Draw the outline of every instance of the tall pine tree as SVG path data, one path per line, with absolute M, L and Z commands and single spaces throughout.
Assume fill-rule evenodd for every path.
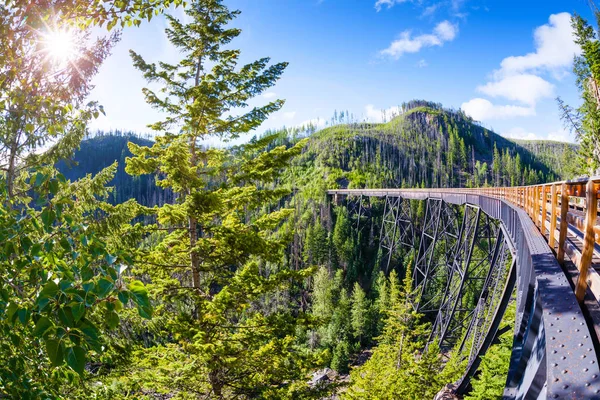
M 228 25 L 240 12 L 231 11 L 219 0 L 195 0 L 185 12 L 191 22 L 185 24 L 171 16 L 167 17 L 170 26 L 166 31 L 169 41 L 183 55 L 178 64 L 148 63 L 137 53 L 131 52 L 134 63 L 148 81 L 160 83 L 161 92 L 143 89 L 148 103 L 165 114 L 165 118 L 149 126 L 160 134 L 152 147 L 128 144 L 133 156 L 127 160 L 127 172 L 134 175 L 157 173 L 157 185 L 174 191 L 178 202 L 155 209 L 158 225 L 148 227 L 148 235 L 154 234 L 157 245 L 140 254 L 141 271 L 150 278 L 156 298 L 163 304 L 161 317 L 166 319 L 164 335 L 173 339 L 140 353 L 139 374 L 134 377 L 143 387 L 161 392 L 174 391 L 182 396 L 197 395 L 222 398 L 279 396 L 293 390 L 295 379 L 303 376 L 306 357 L 295 349 L 294 335 L 297 324 L 305 319 L 301 313 L 288 307 L 266 307 L 266 297 L 286 289 L 292 281 L 306 278 L 310 270 L 293 271 L 283 266 L 283 249 L 289 238 L 277 236 L 275 229 L 292 213 L 290 209 L 276 209 L 277 200 L 289 191 L 275 186 L 274 181 L 290 159 L 301 151 L 304 141 L 290 148 L 269 146 L 276 136 L 269 136 L 234 149 L 225 150 L 207 147 L 205 139 L 231 140 L 256 128 L 272 113 L 280 109 L 285 102 L 278 100 L 247 110 L 249 100 L 262 93 L 279 79 L 288 63 L 269 64 L 268 57 L 239 66 L 240 51 L 226 47 L 241 31 Z

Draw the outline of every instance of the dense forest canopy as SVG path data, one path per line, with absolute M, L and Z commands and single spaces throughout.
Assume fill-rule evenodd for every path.
M 337 113 L 324 130 L 312 125 L 266 132 L 236 147 L 205 146 L 204 138 L 230 140 L 257 131 L 268 116 L 281 109 L 285 100 L 260 97 L 283 76 L 288 64 L 263 58 L 245 63 L 235 40 L 242 32 L 236 26 L 237 10 L 230 10 L 222 0 L 164 1 L 51 1 L 28 4 L 8 0 L 0 10 L 0 109 L 0 397 L 30 399 L 64 398 L 291 399 L 325 398 L 334 394 L 347 399 L 432 398 L 445 384 L 457 381 L 465 367 L 465 352 L 428 340 L 432 317 L 414 312 L 411 274 L 415 251 L 399 247 L 390 257 L 391 268 L 380 269 L 378 244 L 384 205 L 376 199 L 370 205 L 369 228 L 356 232 L 357 221 L 347 205 L 332 205 L 325 193 L 330 188 L 516 186 L 570 178 L 598 169 L 598 152 L 595 146 L 598 111 L 590 86 L 595 83 L 599 53 L 595 33 L 579 16 L 572 19 L 584 53 L 576 64 L 584 105 L 575 112 L 561 103 L 566 117 L 578 131 L 583 146 L 557 142 L 509 140 L 483 127 L 460 110 L 450 110 L 435 102 L 415 100 L 402 104 L 397 115 L 387 115 L 382 123 L 357 122 L 348 111 Z M 147 62 L 150 55 L 131 51 L 132 64 L 151 85 L 143 90 L 146 102 L 161 112 L 144 137 L 126 132 L 89 134 L 88 123 L 105 112 L 103 106 L 89 99 L 92 80 L 120 36 L 173 6 L 182 6 L 185 19 L 167 15 L 166 37 L 179 56 L 176 61 Z M 476 400 L 501 396 L 511 348 L 510 334 L 503 333 L 485 357 L 469 397 Z M 74 49 L 64 60 L 46 54 L 47 35 L 74 31 Z M 515 310 L 510 309 L 502 323 L 504 332 L 510 332 Z M 414 215 L 424 216 L 423 201 L 409 203 Z

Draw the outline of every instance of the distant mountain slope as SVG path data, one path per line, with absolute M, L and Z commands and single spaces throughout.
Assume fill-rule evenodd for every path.
M 577 145 L 562 142 L 510 140 L 478 125 L 469 117 L 461 112 L 445 109 L 439 104 L 422 101 L 415 101 L 403 104 L 403 114 L 386 123 L 359 123 L 335 125 L 313 133 L 303 154 L 295 160 L 286 180 L 290 185 L 311 191 L 313 196 L 320 196 L 327 187 L 457 187 L 491 185 L 518 185 L 572 178 L 575 172 Z M 99 134 L 83 142 L 73 159 L 77 165 L 69 167 L 62 161 L 58 166 L 68 179 L 74 180 L 90 173 L 94 174 L 116 161 L 120 164 L 112 185 L 116 186 L 112 201 L 119 203 L 131 198 L 150 206 L 172 200 L 171 195 L 156 186 L 153 176 L 132 177 L 124 172 L 125 158 L 130 155 L 127 145 L 128 141 L 148 146 L 153 142 L 132 134 L 119 132 L 114 134 Z M 274 144 L 291 144 L 301 138 L 297 131 L 283 130 Z
M 133 197 L 142 204 L 149 206 L 172 201 L 172 195 L 156 185 L 154 176 L 132 177 L 125 172 L 125 158 L 131 155 L 126 145 L 129 141 L 142 145 L 151 145 L 152 141 L 137 136 L 131 133 L 124 133 L 118 132 L 106 134 L 100 133 L 89 139 L 82 141 L 80 148 L 75 153 L 71 163 L 59 162 L 57 166 L 67 179 L 74 180 L 89 174 L 95 174 L 106 167 L 117 161 L 118 167 L 115 177 L 109 184 L 115 187 L 111 201 L 116 204 L 123 202 Z
M 572 178 L 578 174 L 578 165 L 577 154 L 579 147 L 577 144 L 546 140 L 525 140 L 511 139 L 516 143 L 527 150 L 540 162 L 551 167 L 563 179 Z
M 403 113 L 389 122 L 380 124 L 366 123 L 343 124 L 330 127 L 313 134 L 305 152 L 295 164 L 307 168 L 306 178 L 317 177 L 316 185 L 351 187 L 456 187 L 491 185 L 520 185 L 569 178 L 574 169 L 576 145 L 554 142 L 533 142 L 509 140 L 477 124 L 462 112 L 444 109 L 439 104 L 422 101 L 414 101 L 403 105 Z

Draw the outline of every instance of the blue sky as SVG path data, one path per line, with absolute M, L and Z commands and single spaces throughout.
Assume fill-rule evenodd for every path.
M 573 106 L 579 104 L 571 67 L 573 56 L 578 50 L 571 40 L 570 14 L 576 12 L 591 20 L 591 13 L 585 0 L 520 0 L 225 0 L 228 7 L 242 10 L 240 17 L 232 24 L 244 31 L 232 45 L 242 50 L 244 63 L 268 55 L 274 62 L 287 61 L 291 64 L 277 85 L 252 104 L 259 104 L 273 98 L 287 99 L 284 108 L 269 118 L 258 131 L 285 126 L 295 126 L 311 119 L 322 126 L 331 118 L 335 110 L 347 110 L 360 120 L 381 121 L 384 115 L 394 115 L 397 106 L 410 99 L 424 99 L 441 103 L 446 107 L 461 108 L 488 127 L 503 135 L 518 138 L 574 141 L 574 137 L 563 129 L 555 99 L 558 95 Z M 95 79 L 96 88 L 91 96 L 105 106 L 107 114 L 93 123 L 92 129 L 117 129 L 149 132 L 145 125 L 161 118 L 144 101 L 141 90 L 146 84 L 138 71 L 132 67 L 128 52 L 131 48 L 150 61 L 176 61 L 178 56 L 164 36 L 165 20 L 158 18 L 137 28 L 126 29 L 121 40 Z M 174 10 L 173 15 L 180 16 L 182 10 Z

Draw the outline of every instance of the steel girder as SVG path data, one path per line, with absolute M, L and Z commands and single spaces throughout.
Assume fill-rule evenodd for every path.
M 468 329 L 461 344 L 461 348 L 466 344 L 472 343 L 469 353 L 469 363 L 470 365 L 479 354 L 486 335 L 490 330 L 494 315 L 500 303 L 503 291 L 506 287 L 507 280 L 513 260 L 512 254 L 508 243 L 505 239 L 502 231 L 500 231 L 496 244 L 491 266 L 490 267 L 475 310 Z
M 348 210 L 348 214 L 351 221 L 353 230 L 356 232 L 357 236 L 361 233 L 365 226 L 364 221 L 371 217 L 370 197 L 361 195 L 359 196 L 348 196 L 346 199 L 346 207 Z
M 378 256 L 377 265 L 388 274 L 393 255 L 400 245 L 410 248 L 414 248 L 415 237 L 414 218 L 409 200 L 398 197 L 387 197 L 386 195 L 381 226 Z
M 442 302 L 449 276 L 449 266 L 454 258 L 455 247 L 460 234 L 459 213 L 456 207 L 438 199 L 428 199 L 425 219 L 418 253 L 413 272 L 413 277 L 415 289 L 415 309 L 421 313 L 436 314 Z
M 466 305 L 463 300 L 466 281 L 471 277 L 471 260 L 473 251 L 479 231 L 478 227 L 480 222 L 481 212 L 477 206 L 466 205 L 463 215 L 463 219 L 451 262 L 447 264 L 447 277 L 445 290 L 430 334 L 429 342 L 438 339 L 442 348 L 451 347 L 456 335 L 461 333 L 463 326 L 463 314 Z
M 493 262 L 480 297 L 477 307 L 468 330 L 458 351 L 462 352 L 464 346 L 470 344 L 470 350 L 468 354 L 467 368 L 457 387 L 457 393 L 465 393 L 469 385 L 471 377 L 475 374 L 481 361 L 481 356 L 485 353 L 496 337 L 501 322 L 514 290 L 516 279 L 516 262 L 515 251 L 511 246 L 509 240 L 504 237 L 504 231 L 496 247 Z

